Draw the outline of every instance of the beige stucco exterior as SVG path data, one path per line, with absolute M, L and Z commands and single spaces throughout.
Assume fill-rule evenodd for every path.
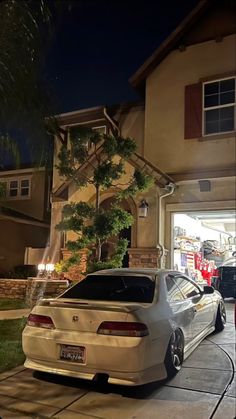
M 41 260 L 39 255 L 37 260 L 35 254 L 41 255 L 49 239 L 49 222 L 50 216 L 49 199 L 49 179 L 46 178 L 47 174 L 44 168 L 34 169 L 30 167 L 25 169 L 2 171 L 0 173 L 0 179 L 2 182 L 15 180 L 30 179 L 30 191 L 29 196 L 20 196 L 12 198 L 2 198 L 0 208 L 0 229 L 1 233 L 0 246 L 0 274 L 13 270 L 15 266 L 26 264 L 38 264 Z
M 215 169 L 224 168 L 235 164 L 235 134 L 213 138 L 207 137 L 205 142 L 197 139 L 184 140 L 184 96 L 185 86 L 196 83 L 201 79 L 234 72 L 236 71 L 236 35 L 226 36 L 221 42 L 210 41 L 190 46 L 181 52 L 177 49 L 171 52 L 159 65 L 146 80 L 146 88 L 145 129 L 144 156 L 168 173 L 178 173 L 208 168 Z

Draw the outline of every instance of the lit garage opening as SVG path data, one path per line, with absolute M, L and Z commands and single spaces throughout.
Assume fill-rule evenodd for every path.
M 222 211 L 202 211 L 179 213 L 173 213 L 172 234 L 172 267 L 188 275 L 198 282 L 205 280 L 209 284 L 214 283 L 214 278 L 217 274 L 217 268 L 223 264 L 227 259 L 231 257 L 236 250 L 236 214 L 234 210 Z

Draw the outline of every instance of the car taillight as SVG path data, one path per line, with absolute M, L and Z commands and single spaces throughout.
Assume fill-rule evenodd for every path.
M 34 314 L 30 314 L 28 317 L 27 321 L 27 325 L 34 327 L 38 327 L 50 329 L 54 329 L 55 327 L 53 322 L 51 318 L 48 316 Z
M 147 326 L 145 324 L 137 322 L 128 322 L 106 321 L 101 323 L 97 331 L 98 334 L 110 335 L 121 336 L 140 337 L 147 336 L 149 333 Z

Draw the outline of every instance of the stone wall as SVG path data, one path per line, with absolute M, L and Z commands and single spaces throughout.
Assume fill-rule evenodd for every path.
M 48 298 L 53 297 L 58 295 L 68 288 L 69 284 L 68 280 L 45 280 L 34 278 L 30 278 L 25 280 L 11 279 L 0 279 L 0 298 L 17 299 L 21 299 L 26 301 L 29 306 L 33 306 L 41 297 Z
M 86 272 L 87 266 L 87 262 L 89 250 L 87 249 L 83 249 L 76 252 L 80 255 L 80 262 L 76 265 L 70 267 L 66 273 L 64 273 L 64 277 L 69 279 L 73 281 L 81 281 L 84 277 L 83 272 Z M 72 256 L 72 252 L 70 250 L 66 249 L 62 249 L 63 260 L 67 260 L 68 258 Z
M 156 248 L 130 248 L 129 250 L 128 248 L 129 260 L 129 267 L 132 268 L 159 268 L 160 266 L 160 249 Z
M 8 279 L 0 279 L 0 298 L 16 299 L 20 299 L 24 300 L 26 295 L 26 287 L 27 289 L 28 280 Z

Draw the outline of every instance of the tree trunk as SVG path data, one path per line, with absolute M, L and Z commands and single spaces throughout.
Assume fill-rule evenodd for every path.
M 95 203 L 96 207 L 96 211 L 97 213 L 99 212 L 100 202 L 100 192 L 99 185 L 97 185 L 95 186 L 96 190 L 96 205 Z

